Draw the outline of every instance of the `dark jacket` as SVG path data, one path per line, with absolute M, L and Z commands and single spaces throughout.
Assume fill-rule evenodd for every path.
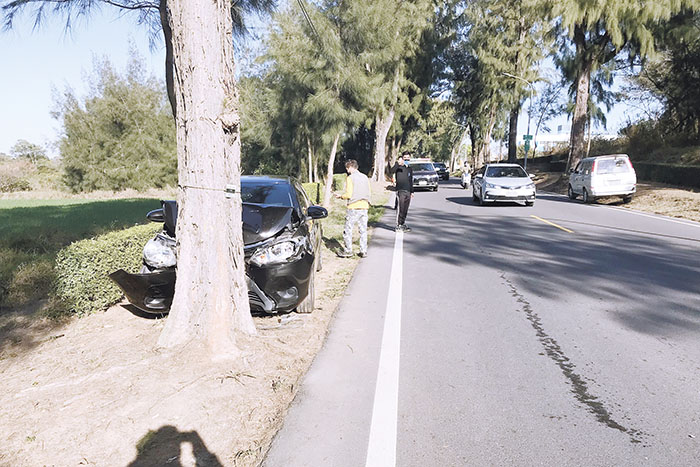
M 407 191 L 413 193 L 413 171 L 411 167 L 404 165 L 402 166 L 397 163 L 391 168 L 391 174 L 395 177 L 395 181 L 396 191 Z

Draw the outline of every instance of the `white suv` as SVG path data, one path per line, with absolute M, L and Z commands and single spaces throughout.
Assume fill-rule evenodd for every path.
M 575 199 L 580 195 L 585 203 L 589 203 L 600 197 L 620 196 L 626 204 L 631 201 L 633 196 L 636 192 L 636 174 L 627 154 L 615 154 L 585 158 L 580 161 L 570 174 L 568 193 L 570 199 Z

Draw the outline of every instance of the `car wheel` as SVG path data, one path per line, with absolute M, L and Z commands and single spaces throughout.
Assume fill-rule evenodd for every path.
M 299 313 L 307 314 L 312 312 L 314 308 L 315 294 L 315 281 L 316 269 L 317 268 L 313 267 L 310 275 L 308 292 L 306 297 L 297 307 L 296 312 Z
M 478 197 L 475 191 L 476 190 L 472 190 L 472 195 L 473 201 L 474 203 L 478 202 Z
M 479 195 L 479 204 L 480 206 L 484 206 L 485 205 L 483 193 L 482 193 L 480 197 Z
M 582 197 L 583 203 L 588 204 L 592 201 L 591 200 L 586 189 L 587 188 L 583 188 Z
M 631 196 L 626 196 L 622 198 L 623 202 L 623 203 L 627 204 L 631 202 L 633 197 Z
M 573 190 L 572 186 L 570 184 L 568 187 L 568 196 L 570 200 L 574 200 L 578 197 L 577 196 Z

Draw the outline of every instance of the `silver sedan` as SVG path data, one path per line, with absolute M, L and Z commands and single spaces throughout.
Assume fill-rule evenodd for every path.
M 536 191 L 535 185 L 530 177 L 520 165 L 514 164 L 502 164 L 488 164 L 483 167 L 475 174 L 472 185 L 473 195 L 473 199 L 481 205 L 487 203 L 520 201 L 531 207 L 535 203 Z

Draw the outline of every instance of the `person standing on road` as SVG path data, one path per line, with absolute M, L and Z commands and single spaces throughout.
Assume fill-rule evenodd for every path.
M 411 167 L 406 164 L 410 157 L 410 153 L 404 152 L 395 165 L 390 169 L 394 180 L 398 210 L 397 217 L 396 231 L 410 232 L 411 228 L 404 224 L 413 194 L 413 172 Z
M 358 224 L 360 249 L 359 256 L 363 258 L 367 256 L 367 235 L 368 213 L 370 205 L 371 188 L 367 176 L 359 171 L 357 161 L 351 159 L 346 162 L 345 165 L 348 176 L 346 180 L 346 186 L 345 193 L 341 195 L 335 195 L 339 198 L 347 200 L 347 210 L 343 235 L 344 243 L 344 250 L 337 255 L 344 258 L 352 257 L 352 237 L 355 224 Z

